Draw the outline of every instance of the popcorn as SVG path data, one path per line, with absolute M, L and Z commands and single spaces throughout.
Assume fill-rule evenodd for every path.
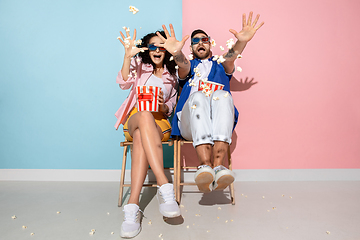
M 199 72 L 200 68 L 199 70 L 199 67 L 195 67 L 197 68 L 194 68 L 194 72 L 196 73 Z
M 262 196 L 263 200 L 265 197 L 266 196 Z
M 90 235 L 94 235 L 96 230 L 94 229 L 92 229 L 89 233 Z
M 159 238 L 163 237 L 162 236 L 162 234 L 159 234 Z
M 107 215 L 110 215 L 109 211 L 108 213 L 107 211 Z
M 140 52 L 145 52 L 144 49 L 140 48 Z
M 224 47 L 220 46 L 220 48 L 223 52 L 224 48 Z
M 142 40 L 140 38 L 139 40 L 135 40 L 134 44 L 135 43 L 137 45 L 141 45 L 142 44 Z
M 26 229 L 28 227 L 26 226 L 22 226 L 23 229 Z
M 180 208 L 184 208 L 184 205 L 180 205 Z
M 196 87 L 196 84 L 193 79 L 189 81 L 189 86 L 193 86 Z
M 111 235 L 115 234 L 113 233 L 115 232 L 111 232 Z
M 218 61 L 216 60 L 220 57 L 218 55 L 214 55 L 212 60 L 214 61 Z
M 211 39 L 211 44 L 214 48 L 216 45 L 216 43 L 214 39 Z
M 242 72 L 242 69 L 239 65 L 237 68 L 237 71 Z
M 123 26 L 123 29 L 126 30 L 128 28 L 125 26 Z
M 189 229 L 189 225 L 188 225 L 185 227 Z
M 330 234 L 330 231 L 326 231 L 327 234 Z
M 179 69 L 179 66 L 177 65 L 176 64 L 175 69 Z
M 238 53 L 237 58 L 242 58 L 242 56 L 243 55 L 239 54 Z
M 190 107 L 193 109 L 196 109 L 196 105 L 194 105 Z
M 130 32 L 130 28 L 126 28 L 125 30 L 126 32 Z
M 213 97 L 213 99 L 214 101 L 219 100 L 219 97 Z M 220 207 L 220 209 L 221 209 L 221 208 Z
M 119 40 L 122 38 L 119 36 L 116 38 Z
M 229 96 L 229 92 L 226 92 L 224 95 L 225 99 L 226 98 Z M 243 197 L 243 194 L 242 195 Z
M 277 208 L 275 207 L 271 208 L 274 210 Z
M 190 60 L 193 60 L 193 56 L 194 55 L 190 54 L 188 56 Z
M 221 55 L 220 55 L 218 60 L 217 61 L 218 64 L 223 63 L 226 59 Z
M 174 61 L 172 60 L 174 59 L 172 55 L 169 60 L 170 61 Z
M 133 13 L 134 14 L 136 14 L 139 10 L 137 8 L 133 6 L 129 6 L 129 11 Z
M 194 215 L 198 217 L 202 215 L 199 214 Z
M 207 97 L 209 97 L 212 93 L 214 91 L 211 90 L 205 93 L 206 98 Z
M 31 236 L 35 235 L 35 233 L 30 233 Z
M 152 223 L 151 219 L 150 221 L 149 219 L 148 225 L 151 225 Z
M 57 214 L 60 214 L 62 212 L 58 211 L 57 210 Z
M 225 223 L 228 223 L 228 220 L 226 220 Z
M 14 219 L 18 218 L 14 215 L 10 218 Z
M 229 49 L 231 49 L 235 43 L 234 40 L 235 39 L 230 38 L 232 39 L 227 40 L 226 45 Z
M 283 197 L 286 195 L 282 194 L 282 198 Z
M 199 77 L 201 77 L 201 76 L 200 72 L 196 72 L 196 74 L 195 75 Z
M 218 210 L 221 210 L 221 207 L 218 207 Z

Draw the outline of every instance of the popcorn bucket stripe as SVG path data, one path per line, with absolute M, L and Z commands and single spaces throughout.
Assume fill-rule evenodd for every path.
M 137 105 L 138 111 L 146 111 L 157 112 L 159 107 L 158 106 L 158 96 L 160 92 L 160 88 L 159 87 L 151 86 L 137 86 L 136 89 L 137 94 L 138 98 L 137 101 Z

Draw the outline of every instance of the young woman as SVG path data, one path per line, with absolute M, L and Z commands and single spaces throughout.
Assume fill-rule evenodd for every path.
M 118 120 L 115 126 L 116 130 L 122 123 L 125 137 L 129 141 L 133 141 L 132 159 L 131 168 L 131 192 L 128 204 L 124 206 L 124 221 L 121 227 L 120 236 L 128 238 L 136 236 L 141 230 L 141 215 L 139 207 L 139 197 L 142 186 L 146 176 L 149 164 L 154 173 L 158 186 L 157 197 L 159 201 L 159 209 L 161 214 L 166 217 L 175 217 L 180 215 L 180 209 L 175 199 L 173 185 L 169 183 L 164 171 L 163 164 L 163 153 L 161 141 L 167 141 L 171 133 L 171 127 L 168 118 L 171 114 L 176 102 L 177 93 L 176 89 L 177 83 L 175 62 L 170 60 L 171 55 L 164 48 L 155 46 L 164 42 L 154 33 L 148 34 L 141 39 L 141 43 L 136 44 L 136 29 L 132 38 L 127 30 L 126 36 L 120 31 L 121 37 L 118 38 L 125 48 L 125 54 L 122 68 L 118 75 L 116 81 L 122 90 L 131 88 L 129 95 L 116 113 Z M 141 85 L 156 86 L 161 87 L 159 99 L 159 112 L 137 111 L 136 104 L 136 87 Z M 166 38 L 164 31 L 159 33 Z

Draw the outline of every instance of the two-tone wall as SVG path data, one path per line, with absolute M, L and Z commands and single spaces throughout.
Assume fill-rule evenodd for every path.
M 121 132 L 114 129 L 115 118 L 114 113 L 129 93 L 119 89 L 115 82 L 116 76 L 121 67 L 123 56 L 123 48 L 116 38 L 123 26 L 138 29 L 138 39 L 147 33 L 161 29 L 161 24 L 173 23 L 178 38 L 189 34 L 196 28 L 203 28 L 218 43 L 213 49 L 214 54 L 222 54 L 220 46 L 226 47 L 226 41 L 234 37 L 228 30 L 232 28 L 240 31 L 242 24 L 242 13 L 261 13 L 260 22 L 265 20 L 265 25 L 260 29 L 243 53 L 243 58 L 235 61 L 244 71 L 235 72 L 232 87 L 235 103 L 240 113 L 240 121 L 234 132 L 232 150 L 234 168 L 251 176 L 251 171 L 303 171 L 328 170 L 328 176 L 338 169 L 345 177 L 350 173 L 357 176 L 360 168 L 360 97 L 358 93 L 360 86 L 357 71 L 360 65 L 360 30 L 356 27 L 360 21 L 358 1 L 266 1 L 210 1 L 199 3 L 187 0 L 150 2 L 142 0 L 122 1 L 71 1 L 53 2 L 37 0 L 31 1 L 13 1 L 7 0 L 0 3 L 0 179 L 10 180 L 23 179 L 49 179 L 58 173 L 56 180 L 67 180 L 68 176 L 77 175 L 87 172 L 89 180 L 95 175 L 107 177 L 106 170 L 118 174 L 121 164 L 122 149 L 118 145 L 124 138 Z M 141 10 L 135 15 L 129 12 L 129 4 Z M 166 155 L 167 161 L 172 161 L 170 148 Z M 188 54 L 189 39 L 183 50 Z

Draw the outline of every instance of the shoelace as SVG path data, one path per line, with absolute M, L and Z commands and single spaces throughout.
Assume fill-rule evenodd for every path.
M 174 192 L 170 190 L 165 192 L 160 192 L 160 195 L 165 203 L 170 202 L 176 201 L 175 200 Z
M 140 214 L 140 212 L 143 213 L 143 211 L 139 209 L 137 212 L 133 211 L 127 211 L 123 210 L 125 213 L 124 217 L 124 221 L 131 222 L 137 222 L 139 218 Z

